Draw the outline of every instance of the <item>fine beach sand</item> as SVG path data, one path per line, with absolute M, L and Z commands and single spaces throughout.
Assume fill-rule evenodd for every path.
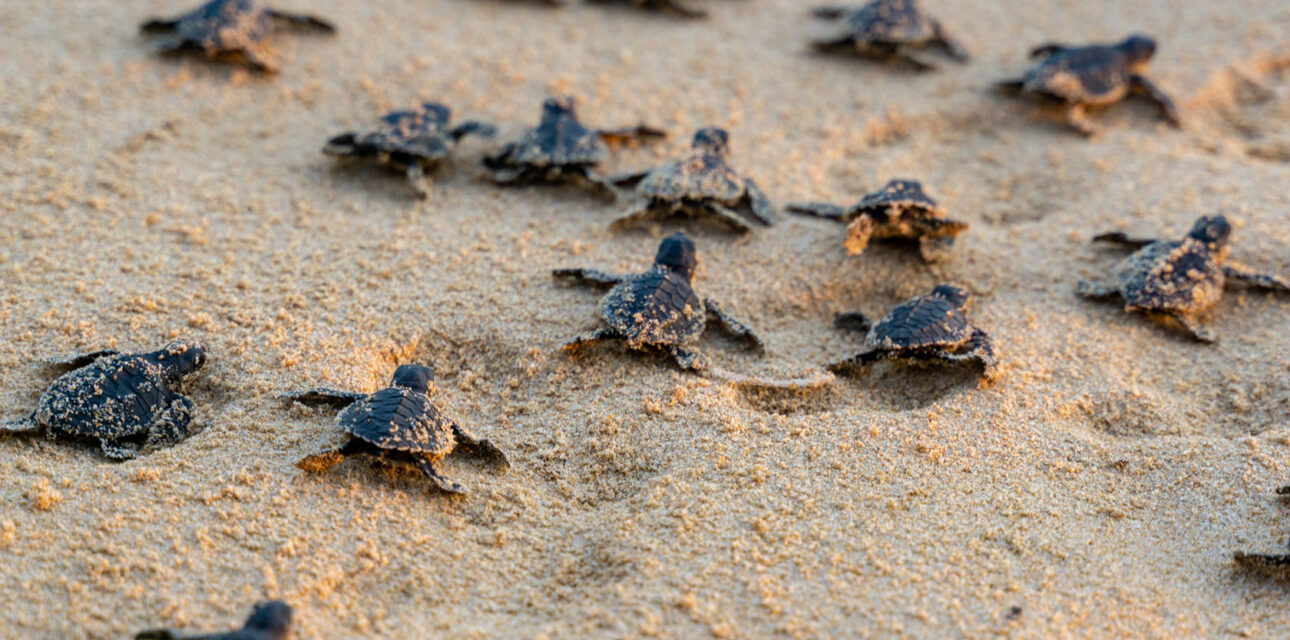
M 0 420 L 24 416 L 53 376 L 41 358 L 90 348 L 153 349 L 181 335 L 206 341 L 212 358 L 186 389 L 199 408 L 196 433 L 182 444 L 115 465 L 90 446 L 0 436 L 0 636 L 30 638 L 121 638 L 143 628 L 225 629 L 239 625 L 255 600 L 279 596 L 296 607 L 297 638 L 813 638 L 917 636 L 1287 637 L 1286 586 L 1235 572 L 1232 551 L 1276 552 L 1290 539 L 1290 508 L 1271 493 L 1290 479 L 1290 297 L 1233 287 L 1208 319 L 1222 341 L 1205 347 L 1139 317 L 1074 296 L 1076 280 L 1098 277 L 1122 255 L 1087 243 L 1100 230 L 1181 237 L 1197 216 L 1222 211 L 1234 221 L 1233 258 L 1270 271 L 1290 274 L 1290 5 L 1280 0 L 926 1 L 976 55 L 972 63 L 926 74 L 806 51 L 820 27 L 795 0 L 705 0 L 710 20 L 683 21 L 620 8 L 497 0 L 278 1 L 335 20 L 338 35 L 277 37 L 281 74 L 266 79 L 230 66 L 155 56 L 137 32 L 141 20 L 191 8 L 186 1 L 0 3 Z M 741 238 L 705 223 L 668 221 L 614 233 L 605 224 L 622 207 L 572 187 L 498 189 L 480 178 L 481 154 L 536 122 L 542 98 L 573 94 L 588 125 L 658 124 L 672 133 L 666 141 L 616 152 L 606 172 L 652 166 L 683 151 L 697 126 L 729 128 L 733 162 L 778 201 L 851 200 L 895 177 L 919 178 L 953 216 L 972 223 L 950 262 L 927 268 L 906 248 L 874 245 L 861 257 L 846 257 L 839 225 L 795 216 Z M 981 387 L 971 368 L 880 367 L 813 393 L 755 392 L 681 373 L 661 357 L 607 345 L 570 357 L 558 345 L 596 325 L 597 291 L 552 282 L 552 267 L 645 268 L 661 238 L 680 227 L 696 239 L 702 263 L 695 285 L 760 331 L 770 347 L 763 359 L 715 332 L 700 347 L 724 368 L 788 377 L 859 350 L 861 337 L 833 329 L 832 314 L 849 309 L 876 314 L 941 282 L 962 282 L 978 296 L 970 316 L 997 339 L 1004 377 Z M 514 465 L 506 474 L 455 456 L 442 469 L 472 491 L 460 500 L 436 494 L 416 471 L 357 460 L 308 476 L 293 461 L 342 441 L 329 412 L 288 406 L 274 397 L 301 386 L 380 389 L 400 362 L 433 364 L 443 410 L 502 446 Z M 1105 132 L 1085 141 L 1027 103 L 990 94 L 991 82 L 1021 73 L 1033 44 L 1116 40 L 1137 29 L 1162 42 L 1149 75 L 1179 100 L 1187 128 L 1174 131 L 1136 99 L 1094 115 Z M 422 202 L 397 173 L 335 163 L 318 151 L 328 137 L 429 98 L 501 126 L 496 142 L 468 138 Z

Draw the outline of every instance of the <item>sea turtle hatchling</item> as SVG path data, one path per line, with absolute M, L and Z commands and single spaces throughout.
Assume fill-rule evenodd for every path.
M 106 456 L 119 461 L 136 457 L 143 447 L 154 448 L 174 445 L 188 437 L 194 405 L 187 397 L 176 392 L 184 378 L 200 369 L 206 362 L 206 350 L 199 342 L 175 341 L 156 351 L 136 354 L 126 354 L 111 350 L 72 355 L 49 364 L 71 370 L 56 379 L 40 397 L 36 409 L 29 417 L 13 422 L 0 423 L 0 431 L 21 432 L 45 432 L 49 435 L 61 434 L 79 438 L 97 440 Z
M 940 23 L 923 12 L 916 0 L 876 0 L 860 7 L 844 7 L 830 6 L 813 8 L 812 14 L 819 18 L 833 21 L 831 32 L 826 36 L 812 42 L 813 47 L 824 52 L 852 52 L 868 58 L 901 60 L 921 70 L 933 70 L 936 66 L 920 57 L 914 51 L 925 48 L 938 48 L 955 61 L 962 63 L 970 59 L 968 52 Z
M 986 332 L 970 324 L 966 315 L 971 299 L 969 292 L 956 286 L 938 285 L 928 295 L 916 297 L 895 307 L 878 324 L 873 324 L 862 313 L 839 313 L 834 324 L 841 328 L 867 332 L 865 339 L 866 350 L 848 359 L 829 365 L 831 371 L 843 371 L 867 366 L 882 360 L 925 360 L 947 362 L 978 361 L 983 365 L 986 379 L 996 377 L 998 364 L 991 339 Z
M 371 395 L 320 388 L 286 394 L 282 398 L 309 405 L 324 405 L 341 410 L 336 419 L 338 425 L 349 437 L 348 442 L 338 449 L 311 455 L 297 462 L 297 467 L 310 472 L 320 472 L 338 464 L 347 456 L 363 454 L 383 459 L 414 464 L 443 491 L 449 493 L 466 493 L 463 488 L 437 471 L 435 463 L 459 447 L 503 467 L 508 466 L 506 456 L 488 440 L 479 438 L 441 413 L 428 394 L 435 375 L 428 366 L 405 364 L 396 369 L 390 386 Z
M 686 235 L 678 233 L 664 239 L 660 245 L 652 267 L 641 274 L 619 275 L 591 269 L 567 268 L 553 271 L 554 277 L 573 278 L 584 283 L 611 288 L 601 302 L 599 313 L 605 326 L 566 344 L 564 349 L 573 349 L 606 339 L 625 340 L 631 349 L 658 348 L 667 351 L 682 369 L 700 371 L 710 366 L 706 358 L 689 347 L 703 332 L 709 320 L 715 320 L 732 335 L 745 340 L 760 350 L 763 343 L 750 328 L 729 316 L 715 301 L 700 297 L 691 286 L 697 263 L 696 246 Z
M 1235 552 L 1233 558 L 1237 567 L 1249 573 L 1279 580 L 1290 581 L 1290 553 L 1276 554 L 1263 554 L 1240 552 Z M 1284 486 L 1276 489 L 1276 494 L 1283 499 L 1290 497 L 1290 486 Z
M 456 145 L 464 136 L 472 134 L 491 137 L 497 132 L 493 125 L 476 121 L 469 121 L 450 127 L 451 111 L 447 106 L 433 102 L 425 102 L 417 110 L 397 111 L 385 115 L 364 131 L 343 133 L 330 139 L 322 152 L 335 157 L 368 159 L 378 164 L 390 166 L 404 172 L 418 194 L 425 198 L 429 193 L 429 185 L 425 173 L 447 159 Z
M 711 127 L 698 130 L 694 136 L 690 152 L 682 158 L 645 171 L 620 175 L 609 179 L 616 186 L 634 188 L 636 202 L 611 224 L 616 227 L 626 226 L 656 214 L 714 215 L 738 231 L 747 232 L 753 228 L 736 209 L 745 209 L 757 222 L 768 226 L 774 224 L 776 217 L 774 205 L 753 180 L 742 176 L 728 164 L 729 136 L 724 129 Z
M 616 144 L 635 139 L 661 138 L 665 136 L 664 131 L 643 125 L 613 129 L 590 129 L 579 121 L 573 97 L 553 97 L 544 100 L 540 123 L 495 153 L 485 157 L 484 163 L 493 181 L 503 185 L 516 185 L 574 180 L 584 180 L 612 194 L 612 189 L 594 169 L 609 156 L 609 144 Z
M 159 43 L 160 51 L 167 53 L 194 51 L 213 59 L 242 61 L 258 71 L 271 73 L 275 70 L 267 43 L 268 36 L 280 25 L 331 33 L 336 29 L 328 22 L 315 16 L 291 13 L 259 7 L 251 0 L 213 0 L 176 19 L 151 19 L 141 26 L 145 34 L 166 36 Z
M 826 203 L 793 203 L 785 207 L 790 211 L 849 223 L 845 243 L 846 251 L 854 256 L 862 253 L 871 240 L 902 239 L 916 239 L 919 243 L 920 254 L 926 262 L 938 261 L 946 256 L 957 235 L 968 228 L 968 224 L 947 218 L 945 209 L 923 191 L 921 183 L 911 180 L 892 180 L 882 189 L 866 195 L 857 204 L 847 207 Z
M 135 640 L 284 640 L 289 636 L 292 619 L 292 608 L 281 600 L 270 600 L 257 603 L 241 629 L 223 633 L 199 634 L 186 634 L 170 629 L 157 629 L 140 632 L 134 636 Z
M 1199 217 L 1187 236 L 1179 241 L 1131 238 L 1121 232 L 1106 233 L 1093 237 L 1094 241 L 1115 244 L 1135 251 L 1114 268 L 1114 282 L 1101 284 L 1082 281 L 1077 284 L 1077 293 L 1086 298 L 1102 300 L 1123 299 L 1127 312 L 1141 312 L 1158 321 L 1172 319 L 1198 341 L 1213 342 L 1218 338 L 1214 331 L 1200 324 L 1195 316 L 1218 304 L 1227 281 L 1235 280 L 1264 289 L 1290 292 L 1290 281 L 1274 275 L 1260 273 L 1228 260 L 1231 226 L 1223 215 Z
M 1021 78 L 997 83 L 996 87 L 1003 91 L 1025 93 L 1065 107 L 1065 121 L 1085 136 L 1094 135 L 1099 130 L 1086 115 L 1088 107 L 1103 107 L 1122 100 L 1130 93 L 1142 94 L 1158 106 L 1164 118 L 1175 126 L 1181 126 L 1181 118 L 1172 98 L 1143 75 L 1146 66 L 1156 52 L 1156 42 L 1148 36 L 1136 34 L 1117 44 L 1073 47 L 1057 44 L 1046 44 L 1032 50 L 1031 57 L 1042 60 Z

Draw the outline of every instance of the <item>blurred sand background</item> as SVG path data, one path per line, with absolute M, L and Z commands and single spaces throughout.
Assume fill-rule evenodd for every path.
M 281 8 L 313 11 L 337 22 L 337 37 L 279 36 L 280 76 L 264 78 L 227 66 L 156 57 L 136 30 L 143 19 L 190 9 L 188 1 L 0 3 L 0 339 L 0 419 L 25 415 L 52 377 L 39 358 L 89 348 L 151 349 L 178 335 L 205 340 L 213 358 L 189 386 L 200 431 L 181 445 L 116 465 L 89 447 L 30 438 L 0 437 L 0 629 L 22 638 L 120 638 L 144 627 L 233 628 L 258 598 L 283 597 L 297 607 L 298 638 L 697 638 L 959 636 L 1285 637 L 1290 631 L 1285 586 L 1236 574 L 1231 552 L 1281 550 L 1290 534 L 1290 510 L 1271 491 L 1290 480 L 1290 298 L 1233 288 L 1210 318 L 1223 341 L 1211 347 L 1072 293 L 1077 279 L 1098 276 L 1122 255 L 1087 244 L 1101 230 L 1180 237 L 1198 215 L 1222 211 L 1235 221 L 1234 259 L 1290 273 L 1290 6 L 1280 0 L 927 1 L 977 56 L 970 65 L 925 74 L 806 51 L 819 26 L 796 0 L 709 0 L 710 20 L 690 22 L 606 7 L 481 0 L 277 1 Z M 971 227 L 949 263 L 926 268 L 909 250 L 877 245 L 858 258 L 844 255 L 839 225 L 788 216 L 777 227 L 737 238 L 707 223 L 669 221 L 618 234 L 605 228 L 620 206 L 573 188 L 497 189 L 479 177 L 488 142 L 469 138 L 421 202 L 397 173 L 336 164 L 318 152 L 327 137 L 429 98 L 501 125 L 500 144 L 536 122 L 540 100 L 553 92 L 575 95 L 588 125 L 661 124 L 673 134 L 666 142 L 616 153 L 606 172 L 650 166 L 684 151 L 694 128 L 712 123 L 731 130 L 734 162 L 777 200 L 850 200 L 894 177 L 914 177 Z M 857 309 L 876 314 L 943 281 L 966 283 L 978 296 L 971 316 L 997 338 L 1005 377 L 980 389 L 972 370 L 883 367 L 815 393 L 755 393 L 685 375 L 661 358 L 607 346 L 571 358 L 558 345 L 596 324 L 597 292 L 553 283 L 548 270 L 565 265 L 637 271 L 649 263 L 660 238 L 680 227 L 697 240 L 702 263 L 696 286 L 757 328 L 770 344 L 764 360 L 715 333 L 701 347 L 722 366 L 758 373 L 791 374 L 857 351 L 861 337 L 832 329 L 833 313 Z M 409 360 L 436 366 L 443 409 L 504 447 L 515 466 L 506 474 L 454 457 L 443 468 L 474 492 L 463 500 L 436 495 L 415 471 L 356 461 L 307 477 L 292 462 L 342 441 L 329 412 L 283 406 L 275 394 L 317 384 L 372 391 Z M 1095 116 L 1107 131 L 1090 142 L 987 87 L 1026 68 L 1025 51 L 1044 41 L 1114 41 L 1139 29 L 1162 42 L 1149 74 L 1180 101 L 1187 130 L 1168 129 L 1146 102 L 1124 103 Z

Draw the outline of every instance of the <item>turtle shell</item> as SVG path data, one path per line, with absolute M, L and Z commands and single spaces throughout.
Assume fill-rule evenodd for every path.
M 924 192 L 920 182 L 912 180 L 893 180 L 881 189 L 867 195 L 852 208 L 857 213 L 866 213 L 880 220 L 900 218 L 905 212 L 925 213 L 937 217 L 945 217 L 944 209 Z
M 426 394 L 403 387 L 388 387 L 349 406 L 337 416 L 337 422 L 344 431 L 381 449 L 419 453 L 437 457 L 448 454 L 457 445 L 450 421 L 444 417 Z
M 706 318 L 706 307 L 684 276 L 666 267 L 656 266 L 641 274 L 632 276 L 612 289 L 602 301 L 600 311 L 602 318 L 611 328 L 623 335 L 632 347 L 639 347 L 644 344 L 659 345 L 680 345 L 698 337 L 703 331 Z
M 745 183 L 742 177 L 732 169 L 721 155 L 697 151 L 683 159 L 667 163 L 650 171 L 637 186 L 637 193 L 654 200 L 674 202 L 684 200 L 709 200 L 732 205 L 738 203 L 745 195 Z
M 396 152 L 410 155 L 426 161 L 446 159 L 450 153 L 453 145 L 449 130 L 451 113 L 448 107 L 435 103 L 427 103 L 419 110 L 392 112 L 380 118 L 374 126 L 356 136 L 354 140 L 355 152 L 361 155 Z
M 916 0 L 876 0 L 848 14 L 844 19 L 841 27 L 847 35 L 860 43 L 917 44 L 929 41 L 936 37 L 935 27 L 918 6 Z
M 1123 53 L 1113 46 L 1098 45 L 1065 49 L 1058 51 L 1027 72 L 1024 78 L 1025 90 L 1073 103 L 1106 104 L 1120 100 L 1129 92 L 1130 73 Z
M 182 17 L 176 26 L 176 33 L 186 41 L 209 52 L 228 51 L 246 49 L 263 40 L 271 33 L 273 26 L 269 15 L 254 5 L 251 0 L 212 0 Z
M 543 118 L 539 126 L 528 131 L 518 140 L 509 144 L 491 163 L 518 166 L 547 167 L 566 166 L 593 166 L 601 162 L 608 154 L 608 148 L 597 132 L 587 128 L 571 112 Z
M 57 431 L 80 436 L 115 439 L 144 433 L 166 409 L 174 396 L 167 386 L 162 366 L 137 355 L 118 355 L 102 359 L 58 377 L 40 398 L 35 416 L 38 423 Z
M 1220 299 L 1225 283 L 1225 274 L 1209 249 L 1203 243 L 1186 240 L 1179 242 L 1157 242 L 1143 247 L 1125 259 L 1116 270 L 1117 286 L 1126 302 L 1126 308 L 1185 313 L 1199 312 L 1212 307 Z
M 871 328 L 866 337 L 866 342 L 871 348 L 890 349 L 915 349 L 929 347 L 953 347 L 964 343 L 971 337 L 973 329 L 962 309 L 953 302 L 937 295 L 917 297 L 894 308 L 879 322 Z

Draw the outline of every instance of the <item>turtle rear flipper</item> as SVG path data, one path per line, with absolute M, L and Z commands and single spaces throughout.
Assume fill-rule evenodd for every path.
M 147 34 L 166 34 L 173 33 L 177 28 L 179 24 L 180 20 L 152 19 L 145 22 L 141 25 L 141 32 Z
M 1178 324 L 1194 339 L 1200 342 L 1210 344 L 1218 341 L 1218 334 L 1214 330 L 1203 325 L 1190 315 L 1182 313 L 1172 313 L 1164 315 L 1173 319 Z
M 322 150 L 325 155 L 340 156 L 354 155 L 358 153 L 357 134 L 354 132 L 347 132 L 330 138 Z
M 1030 59 L 1036 59 L 1047 58 L 1067 50 L 1069 47 L 1064 45 L 1053 43 L 1047 43 L 1033 48 L 1029 53 Z
M 998 361 L 993 348 L 992 340 L 983 330 L 976 329 L 963 349 L 957 352 L 942 352 L 937 355 L 940 359 L 951 362 L 959 362 L 973 360 L 979 361 L 983 365 L 986 377 L 991 380 L 997 376 Z
M 846 7 L 840 6 L 819 6 L 811 9 L 810 12 L 813 17 L 820 19 L 832 20 L 840 18 L 853 10 Z
M 771 226 L 776 222 L 777 215 L 774 205 L 767 195 L 763 192 L 754 180 L 746 177 L 744 181 L 745 192 L 749 201 L 751 211 L 754 217 L 764 225 Z
M 100 440 L 100 445 L 103 452 L 107 457 L 116 460 L 125 460 L 132 459 L 138 456 L 140 449 L 138 445 L 121 440 L 104 438 Z
M 134 640 L 187 640 L 187 637 L 174 630 L 168 629 L 152 629 L 139 632 L 134 636 Z
M 649 170 L 625 173 L 605 177 L 604 180 L 608 183 L 620 187 L 634 187 L 650 174 Z
M 953 60 L 959 63 L 966 63 L 971 60 L 971 55 L 965 47 L 945 28 L 937 21 L 932 21 L 932 26 L 935 34 L 933 42 L 941 47 L 948 56 Z
M 326 388 L 316 388 L 307 390 L 287 393 L 279 396 L 283 400 L 298 402 L 311 406 L 329 406 L 337 409 L 341 409 L 367 397 L 367 394 L 343 391 Z
M 75 369 L 83 367 L 92 363 L 100 358 L 118 355 L 122 352 L 109 349 L 90 352 L 79 352 L 59 357 L 46 359 L 45 363 L 50 366 L 62 368 Z
M 843 312 L 835 315 L 834 322 L 834 326 L 839 329 L 861 332 L 867 332 L 872 326 L 872 321 L 864 314 L 860 312 Z
M 328 21 L 312 15 L 279 11 L 273 9 L 269 9 L 264 12 L 272 19 L 290 27 L 321 31 L 327 33 L 335 33 L 336 27 Z
M 434 463 L 431 459 L 425 456 L 415 456 L 417 464 L 421 471 L 434 482 L 441 491 L 451 494 L 465 494 L 466 490 L 459 484 L 451 480 L 444 476 L 435 468 Z
M 832 372 L 841 372 L 861 369 L 883 360 L 894 359 L 900 357 L 898 351 L 884 349 L 876 349 L 863 352 L 844 360 L 827 365 L 827 369 Z
M 1009 80 L 997 81 L 992 85 L 995 90 L 1003 93 L 1014 94 L 1023 92 L 1026 84 L 1025 79 L 1011 79 Z

